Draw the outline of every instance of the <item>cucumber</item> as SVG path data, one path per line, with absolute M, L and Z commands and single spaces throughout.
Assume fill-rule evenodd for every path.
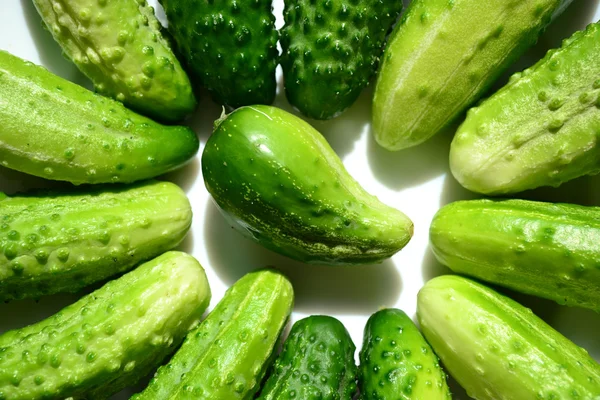
M 446 375 L 440 366 L 439 360 L 412 321 L 404 312 L 398 309 L 383 309 L 373 314 L 365 325 L 363 346 L 360 355 L 359 380 L 360 400 L 372 400 L 411 399 L 420 400 L 451 399 L 451 395 L 446 382 Z
M 64 399 L 105 399 L 152 371 L 179 345 L 190 328 L 197 324 L 210 300 L 210 290 L 204 270 L 192 256 L 178 252 L 168 252 L 116 280 L 110 282 L 49 318 L 38 323 L 0 335 L 0 399 L 13 400 Z
M 27 298 L 62 292 L 74 292 L 90 284 L 129 270 L 140 262 L 158 255 L 178 245 L 185 236 L 191 225 L 192 211 L 187 197 L 179 187 L 169 182 L 151 182 L 128 187 L 102 187 L 84 192 L 78 191 L 61 193 L 53 192 L 12 197 L 0 196 L 0 301 Z
M 414 146 L 426 141 L 458 118 L 484 94 L 501 74 L 536 41 L 547 25 L 570 4 L 572 0 L 487 0 L 413 0 L 398 25 L 394 28 L 387 46 L 378 75 L 373 100 L 373 129 L 376 141 L 386 149 L 395 151 Z
M 460 184 L 472 191 L 493 195 L 518 192 L 542 186 L 555 186 L 577 177 L 600 172 L 600 148 L 598 144 L 598 133 L 600 129 L 600 24 L 590 24 L 585 31 L 578 32 L 564 42 L 560 49 L 549 51 L 545 58 L 529 69 L 514 75 L 511 82 L 479 106 L 470 111 L 466 120 L 459 129 L 451 145 L 450 158 L 451 171 Z
M 194 132 L 187 127 L 177 126 L 168 127 L 158 124 L 127 109 L 120 103 L 93 93 L 81 87 L 50 73 L 45 69 L 0 50 L 0 165 L 46 179 L 66 181 L 76 184 L 88 183 L 129 182 L 154 177 L 181 166 L 195 155 L 200 145 Z
M 247 274 L 228 289 L 224 297 L 202 323 L 188 334 L 183 345 L 168 364 L 160 368 L 144 391 L 134 396 L 131 400 L 143 400 L 192 399 L 215 400 L 253 399 L 256 392 L 275 353 L 275 347 L 286 324 L 293 305 L 293 290 L 291 284 L 283 275 L 271 270 L 263 270 Z
M 399 211 L 382 203 L 375 197 L 367 193 L 346 171 L 341 161 L 323 137 L 305 121 L 277 108 L 266 106 L 253 106 L 239 109 L 219 120 L 202 153 L 202 171 L 206 187 L 230 224 L 243 234 L 269 249 L 303 262 L 322 264 L 352 265 L 379 262 L 393 255 L 407 244 L 413 234 L 413 225 L 409 218 Z
M 581 348 L 574 344 L 535 315 L 530 310 L 482 285 L 462 277 L 447 275 L 432 279 L 419 291 L 417 309 L 418 317 L 423 333 L 450 373 L 467 392 L 470 397 L 480 400 L 569 399 L 585 399 L 592 400 L 600 398 L 600 366 Z
M 439 261 L 456 272 L 526 293 L 553 300 L 564 305 L 584 307 L 600 312 L 600 208 L 565 204 L 555 204 L 521 200 L 474 200 L 453 203 L 442 208 L 433 219 L 430 230 L 430 238 L 433 251 Z
M 258 400 L 286 400 L 295 398 L 305 400 L 352 400 L 357 388 L 355 380 L 357 370 L 354 360 L 355 346 L 346 329 L 340 321 L 332 317 L 318 315 L 308 317 L 298 321 L 294 324 L 286 341 L 282 352 L 275 362 L 272 374 L 264 385 Z
M 146 0 L 32 0 L 50 33 L 62 48 L 66 56 L 72 60 L 81 71 L 93 81 L 97 92 L 121 101 L 127 106 L 150 117 L 171 122 L 178 121 L 194 110 L 196 103 L 188 77 L 179 63 L 161 32 L 162 27 L 154 15 L 154 9 L 146 4 Z

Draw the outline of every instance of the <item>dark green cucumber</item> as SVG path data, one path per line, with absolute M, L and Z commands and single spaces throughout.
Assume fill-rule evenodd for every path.
M 215 131 L 206 144 L 202 157 L 202 169 L 206 187 L 230 223 L 245 235 L 272 250 L 303 262 L 346 265 L 379 262 L 393 255 L 407 244 L 412 235 L 413 225 L 409 218 L 399 211 L 382 203 L 375 197 L 367 193 L 346 171 L 341 161 L 321 134 L 304 121 L 282 110 L 266 105 L 240 108 L 218 122 Z
M 438 358 L 412 321 L 403 311 L 396 309 L 384 309 L 377 312 L 370 317 L 365 327 L 363 345 L 360 355 L 359 380 L 360 400 L 381 400 L 404 399 L 424 400 L 451 399 L 451 395 L 446 382 L 446 375 L 440 366 Z
M 298 321 L 294 324 L 286 341 L 282 352 L 275 362 L 272 374 L 264 385 L 258 400 L 286 400 L 291 399 L 314 400 L 351 400 L 356 392 L 356 368 L 354 360 L 355 346 L 346 329 L 341 322 L 330 316 L 311 316 Z
M 0 334 L 0 400 L 74 399 L 105 399 L 126 386 L 131 385 L 154 369 L 180 344 L 188 330 L 197 324 L 210 300 L 210 290 L 204 270 L 194 258 L 184 253 L 168 252 L 88 295 L 45 320 L 30 326 Z
M 96 89 L 99 93 L 119 100 L 129 107 L 151 117 L 167 121 L 178 121 L 194 110 L 196 103 L 189 80 L 161 33 L 161 26 L 154 14 L 154 9 L 146 4 L 146 0 L 32 0 L 48 29 L 67 55 L 85 75 L 93 81 Z
M 186 127 L 176 126 L 169 127 L 158 124 L 127 109 L 120 103 L 93 93 L 81 87 L 50 73 L 45 69 L 0 50 L 0 165 L 47 179 L 67 181 L 77 184 L 87 183 L 128 182 L 150 178 L 181 166 L 195 155 L 199 146 L 198 139 L 192 130 Z
M 423 333 L 450 373 L 467 392 L 470 397 L 480 400 L 569 399 L 581 399 L 594 400 L 600 398 L 600 365 L 593 360 L 584 349 L 577 346 L 536 316 L 530 310 L 482 285 L 462 277 L 447 275 L 431 279 L 418 294 L 417 314 Z
M 108 187 L 96 188 L 92 191 L 63 193 L 54 192 L 24 196 L 7 197 L 3 195 L 0 202 L 0 301 L 35 297 L 60 292 L 74 292 L 90 284 L 128 270 L 140 262 L 158 255 L 176 246 L 182 241 L 191 225 L 192 213 L 189 201 L 183 191 L 174 184 L 166 182 L 152 182 L 128 187 Z
M 293 303 L 293 290 L 291 284 L 283 275 L 271 270 L 262 270 L 245 275 L 229 289 L 215 308 L 199 326 L 188 334 L 183 345 L 168 364 L 160 368 L 146 389 L 141 393 L 134 396 L 131 400 L 177 400 L 192 399 L 215 400 L 253 399 L 273 357 L 281 334 L 288 320 Z
M 459 273 L 526 293 L 554 300 L 561 304 L 584 307 L 600 312 L 600 208 L 565 204 L 556 204 L 519 200 L 473 200 L 453 203 L 442 208 L 433 219 L 430 230 L 430 238 L 433 251 L 439 261 Z

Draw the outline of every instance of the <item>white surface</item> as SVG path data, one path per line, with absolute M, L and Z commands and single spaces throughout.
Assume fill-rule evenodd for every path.
M 394 257 L 380 265 L 349 268 L 306 266 L 269 252 L 243 238 L 226 224 L 210 200 L 203 183 L 199 162 L 202 149 L 211 131 L 213 120 L 219 116 L 221 110 L 204 94 L 197 112 L 190 122 L 200 137 L 201 151 L 192 164 L 166 177 L 184 187 L 192 203 L 194 212 L 193 227 L 181 248 L 197 257 L 207 271 L 213 293 L 211 308 L 220 300 L 224 291 L 247 271 L 268 265 L 275 266 L 287 273 L 295 286 L 296 304 L 293 316 L 294 321 L 310 314 L 328 314 L 339 318 L 350 331 L 356 345 L 360 349 L 364 324 L 369 315 L 381 307 L 398 307 L 414 317 L 417 292 L 425 281 L 448 270 L 437 263 L 428 248 L 428 229 L 432 216 L 443 205 L 456 200 L 476 197 L 457 184 L 448 171 L 448 149 L 452 134 L 442 135 L 417 148 L 397 153 L 389 153 L 376 146 L 369 133 L 371 89 L 367 89 L 353 107 L 340 117 L 329 122 L 312 122 L 327 138 L 350 172 L 365 188 L 383 201 L 404 211 L 415 222 L 415 235 L 407 247 Z M 63 59 L 59 48 L 45 30 L 30 0 L 2 0 L 0 11 L 0 48 L 31 61 L 42 64 L 55 73 L 89 87 L 89 83 L 70 62 Z M 517 299 L 530 307 L 548 322 L 600 360 L 600 315 L 586 310 L 565 308 L 550 302 L 519 295 Z M 538 45 L 514 67 L 513 71 L 520 70 L 541 58 L 547 49 L 558 46 L 562 39 L 600 17 L 600 0 L 575 0 L 569 10 L 551 26 Z M 54 313 L 80 296 L 74 295 L 59 295 L 43 298 L 39 302 L 25 301 L 0 305 L 0 332 L 35 322 Z M 543 189 L 525 195 L 530 198 L 600 205 L 600 178 L 585 178 L 558 189 Z M 10 193 L 31 187 L 50 186 L 49 182 L 0 168 L 0 190 Z M 281 27 L 281 0 L 276 0 L 275 11 Z M 276 105 L 291 109 L 280 92 Z M 455 398 L 466 398 L 461 389 L 454 388 Z M 133 390 L 127 390 L 114 398 L 125 399 Z

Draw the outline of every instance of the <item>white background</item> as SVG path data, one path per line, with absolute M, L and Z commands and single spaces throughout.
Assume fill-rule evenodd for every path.
M 328 122 L 311 122 L 327 139 L 344 162 L 349 172 L 369 191 L 385 202 L 404 211 L 415 222 L 415 234 L 408 246 L 393 258 L 379 265 L 360 267 L 321 267 L 304 265 L 274 254 L 243 238 L 226 224 L 210 200 L 201 176 L 200 155 L 220 110 L 204 91 L 198 110 L 189 122 L 200 137 L 201 149 L 196 159 L 184 168 L 165 177 L 181 185 L 190 198 L 194 212 L 193 228 L 180 248 L 194 255 L 206 269 L 213 293 L 211 308 L 219 301 L 224 291 L 246 272 L 268 265 L 278 267 L 288 274 L 295 286 L 296 298 L 293 321 L 311 314 L 327 314 L 335 316 L 345 324 L 359 350 L 362 342 L 362 330 L 368 316 L 382 307 L 398 307 L 414 317 L 417 292 L 426 280 L 449 271 L 437 262 L 428 248 L 428 228 L 434 213 L 443 205 L 456 200 L 477 197 L 459 186 L 448 172 L 448 151 L 452 133 L 441 135 L 419 147 L 396 153 L 390 153 L 378 147 L 372 139 L 369 131 L 371 88 L 364 92 L 355 105 L 340 117 Z M 30 0 L 0 0 L 0 48 L 26 59 L 42 64 L 54 73 L 88 87 L 89 83 L 70 62 L 62 58 L 60 49 L 41 25 L 41 21 Z M 516 299 L 529 306 L 549 323 L 600 360 L 600 315 L 586 310 L 561 307 L 551 302 L 516 294 Z M 559 46 L 562 39 L 600 17 L 600 0 L 574 0 L 569 10 L 552 25 L 536 47 L 513 67 L 512 71 L 520 70 L 541 58 L 547 49 Z M 49 296 L 37 301 L 23 301 L 0 305 L 0 332 L 30 324 L 50 315 L 79 298 L 82 294 Z M 555 189 L 543 189 L 525 194 L 520 197 L 577 203 L 587 205 L 600 205 L 600 178 L 584 178 Z M 43 180 L 0 168 L 0 191 L 11 193 L 28 188 L 53 185 Z M 278 27 L 282 25 L 282 0 L 274 0 Z M 281 91 L 281 75 L 279 70 L 280 90 L 276 105 L 291 110 Z M 453 383 L 455 398 L 466 399 L 464 392 Z M 118 394 L 114 399 L 126 399 L 133 389 Z M 159 17 L 164 20 L 162 11 L 158 10 Z M 507 81 L 506 75 L 498 85 Z

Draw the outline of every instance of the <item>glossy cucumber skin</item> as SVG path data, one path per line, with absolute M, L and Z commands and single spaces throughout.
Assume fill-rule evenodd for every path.
M 190 128 L 179 126 L 164 126 L 128 110 L 120 103 L 93 93 L 53 74 L 45 69 L 0 50 L 0 165 L 46 179 L 66 181 L 76 184 L 130 182 L 154 177 L 181 166 L 195 155 L 199 146 L 198 138 Z
M 526 308 L 507 297 L 503 296 L 484 286 L 468 279 L 450 275 L 435 278 L 427 283 L 418 294 L 417 313 L 423 333 L 450 373 L 467 392 L 470 397 L 480 400 L 567 399 L 597 399 L 600 395 L 600 366 L 582 349 L 556 331 Z
M 554 16 L 558 15 L 573 0 L 549 0 L 533 1 L 511 0 L 491 0 L 484 2 L 477 0 L 413 0 L 390 36 L 378 74 L 373 101 L 373 128 L 376 141 L 386 149 L 394 151 L 414 146 L 426 141 L 458 118 L 483 95 L 500 75 L 535 42 Z
M 275 362 L 272 373 L 259 395 L 258 400 L 285 400 L 293 398 L 308 400 L 351 400 L 356 392 L 357 387 L 355 382 L 357 370 L 354 360 L 355 346 L 344 325 L 337 319 L 327 316 L 315 315 L 297 321 L 292 328 L 286 341 L 282 352 Z
M 182 241 L 191 225 L 192 213 L 190 204 L 184 192 L 174 184 L 167 182 L 149 182 L 128 187 L 103 187 L 83 192 L 77 191 L 61 193 L 55 192 L 26 196 L 4 197 L 0 203 L 0 301 L 27 298 L 62 292 L 75 292 L 88 285 L 126 271 L 143 261 L 147 260 L 175 247 Z
M 247 274 L 228 289 L 225 295 L 215 308 L 200 325 L 188 334 L 182 346 L 168 364 L 160 368 L 144 391 L 134 396 L 131 400 L 167 400 L 192 399 L 215 400 L 253 399 L 270 363 L 273 359 L 280 336 L 288 320 L 293 304 L 293 290 L 289 281 L 282 275 L 272 270 L 262 270 Z
M 363 344 L 360 354 L 359 385 L 362 400 L 414 399 L 421 400 L 451 399 L 451 394 L 446 382 L 446 375 L 439 364 L 439 360 L 410 318 L 402 311 L 398 309 L 383 309 L 373 314 L 365 325 Z
M 32 0 L 50 32 L 66 54 L 86 76 L 92 80 L 98 92 L 122 102 L 127 106 L 145 115 L 164 121 L 176 122 L 194 110 L 196 103 L 189 79 L 161 33 L 161 26 L 154 14 L 154 9 L 143 0 Z
M 202 156 L 202 169 L 206 187 L 230 223 L 246 236 L 272 250 L 301 261 L 311 263 L 348 265 L 378 262 L 391 256 L 405 246 L 412 236 L 413 226 L 409 218 L 399 211 L 382 203 L 363 189 L 346 171 L 341 161 L 320 133 L 303 120 L 275 107 L 253 106 L 238 109 L 219 122 L 215 131 L 208 141 Z
M 510 83 L 480 105 L 470 111 L 466 120 L 459 129 L 451 145 L 450 158 L 451 171 L 457 180 L 469 190 L 490 195 L 513 193 L 542 186 L 555 186 L 577 177 L 600 172 L 600 151 L 597 143 L 600 130 L 600 79 L 600 24 L 590 24 L 585 31 L 578 32 L 563 42 L 562 48 L 549 51 L 545 58 L 532 67 L 513 76 Z
M 182 252 L 167 252 L 116 280 L 112 281 L 51 317 L 38 323 L 0 335 L 0 399 L 13 400 L 62 399 L 106 399 L 112 394 L 134 383 L 157 367 L 181 342 L 188 331 L 197 324 L 209 303 L 211 294 L 204 270 L 194 258 Z

